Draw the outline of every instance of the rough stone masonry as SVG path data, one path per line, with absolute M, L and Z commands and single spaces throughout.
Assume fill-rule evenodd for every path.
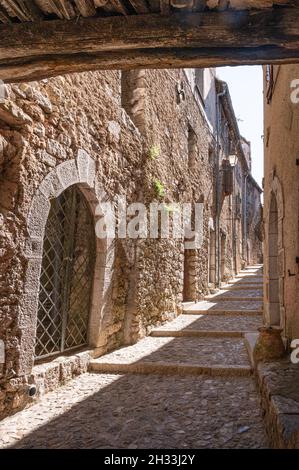
M 6 96 L 0 107 L 0 333 L 5 345 L 5 362 L 1 370 L 0 414 L 4 416 L 23 407 L 29 400 L 30 385 L 36 385 L 39 393 L 53 389 L 60 383 L 87 370 L 90 353 L 84 352 L 53 361 L 42 370 L 35 362 L 35 347 L 38 301 L 46 224 L 52 202 L 74 184 L 86 200 L 95 225 L 97 204 L 102 201 L 114 201 L 118 195 L 125 195 L 128 202 L 200 202 L 204 203 L 203 246 L 188 255 L 188 300 L 199 300 L 210 291 L 209 264 L 211 221 L 215 217 L 215 135 L 183 69 L 122 72 L 117 71 L 85 73 L 17 85 L 6 86 Z M 88 349 L 96 357 L 121 345 L 134 343 L 157 325 L 181 313 L 186 271 L 184 240 L 158 239 L 117 240 L 113 241 L 96 239 L 95 243 L 93 283 L 88 325 Z M 232 263 L 225 262 L 227 279 L 233 275 Z M 190 142 L 190 128 L 196 137 Z

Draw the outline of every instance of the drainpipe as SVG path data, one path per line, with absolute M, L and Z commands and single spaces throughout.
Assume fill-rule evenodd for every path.
M 220 167 L 220 137 L 221 121 L 220 102 L 220 98 L 226 94 L 227 90 L 227 86 L 225 83 L 222 92 L 216 93 L 216 146 L 217 150 L 216 171 L 216 189 L 215 193 L 216 197 L 216 221 L 215 226 L 216 232 L 215 241 L 216 245 L 215 249 L 216 255 L 216 286 L 219 287 L 221 282 L 220 277 L 220 219 L 221 209 L 220 205 L 221 201 L 221 190 Z

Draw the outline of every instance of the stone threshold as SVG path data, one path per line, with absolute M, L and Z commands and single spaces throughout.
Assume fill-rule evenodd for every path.
M 156 337 L 212 337 L 216 338 L 227 337 L 238 337 L 240 338 L 244 336 L 246 332 L 236 331 L 223 331 L 201 330 L 153 330 L 149 336 Z
M 231 365 L 227 366 L 217 365 L 208 366 L 199 364 L 177 363 L 171 363 L 162 361 L 152 362 L 121 363 L 106 363 L 99 360 L 92 360 L 89 365 L 89 372 L 124 374 L 122 373 L 143 374 L 149 374 L 172 375 L 186 376 L 191 375 L 197 376 L 201 375 L 214 376 L 222 376 L 247 377 L 252 375 L 252 370 L 251 366 L 241 365 Z
M 249 355 L 251 366 L 255 376 L 261 397 L 261 404 L 265 414 L 264 418 L 267 432 L 272 447 L 280 449 L 299 449 L 299 364 L 291 364 L 289 357 L 273 362 L 262 362 L 256 363 L 253 357 L 253 350 L 258 337 L 258 333 L 245 333 L 245 342 Z

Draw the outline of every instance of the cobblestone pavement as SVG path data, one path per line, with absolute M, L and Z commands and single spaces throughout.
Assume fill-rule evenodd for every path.
M 236 338 L 212 338 L 194 338 L 187 338 L 182 337 L 178 338 L 158 338 L 147 337 L 135 345 L 120 349 L 104 356 L 96 361 L 99 363 L 103 362 L 112 364 L 119 363 L 134 363 L 138 361 L 147 362 L 161 362 L 159 361 L 181 364 L 190 364 L 213 365 L 223 364 L 224 365 L 248 365 L 248 355 L 242 339 Z
M 27 448 L 194 448 L 266 448 L 268 444 L 255 383 L 253 376 L 234 376 L 229 373 L 230 365 L 250 365 L 242 338 L 216 337 L 148 337 L 133 346 L 124 348 L 106 355 L 96 361 L 123 363 L 144 362 L 198 364 L 221 365 L 229 371 L 226 376 L 211 375 L 167 375 L 162 372 L 147 374 L 134 374 L 86 373 L 54 391 L 47 394 L 30 407 L 0 422 L 0 447 Z M 191 327 L 193 332 L 208 329 L 212 331 L 252 331 L 261 323 L 261 316 L 235 315 L 191 315 L 187 313 L 157 330 L 183 331 Z
M 167 377 L 166 376 L 85 374 L 46 396 L 40 402 L 10 418 L 3 421 L 0 425 L 0 441 L 3 446 L 34 448 L 215 448 L 251 448 L 268 447 L 253 379 L 241 378 Z

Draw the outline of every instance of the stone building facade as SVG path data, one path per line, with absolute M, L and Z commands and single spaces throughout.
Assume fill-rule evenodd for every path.
M 164 70 L 84 73 L 18 85 L 7 86 L 4 99 L 0 104 L 0 302 L 1 314 L 0 336 L 5 348 L 5 360 L 1 370 L 0 413 L 4 415 L 18 409 L 30 400 L 30 395 L 43 393 L 87 369 L 90 355 L 99 356 L 124 344 L 133 343 L 150 332 L 152 327 L 181 313 L 182 301 L 199 300 L 220 282 L 231 278 L 246 261 L 243 256 L 244 224 L 239 224 L 238 250 L 234 251 L 234 197 L 244 191 L 243 179 L 244 157 L 231 103 L 222 95 L 213 70 Z M 203 242 L 200 248 L 186 250 L 184 239 L 150 238 L 101 239 L 95 236 L 95 228 L 101 219 L 99 204 L 109 202 L 116 206 L 119 196 L 126 197 L 127 203 L 141 202 L 148 206 L 154 200 L 171 212 L 171 203 L 198 202 L 203 206 Z M 224 195 L 224 167 L 228 162 L 232 146 L 237 154 L 237 165 L 228 167 L 226 183 L 230 190 Z M 239 204 L 241 220 L 245 204 Z M 235 171 L 240 167 L 240 182 Z M 252 251 L 261 249 L 253 243 Z M 248 229 L 248 240 L 253 235 Z
M 264 137 L 265 159 L 264 232 L 265 239 L 264 246 L 265 270 L 264 296 L 265 300 L 264 308 L 266 325 L 279 326 L 283 329 L 283 336 L 286 346 L 290 345 L 291 340 L 299 338 L 299 320 L 298 316 L 299 302 L 299 278 L 298 237 L 299 203 L 298 199 L 299 143 L 298 139 L 299 125 L 299 112 L 298 85 L 299 69 L 298 65 L 264 67 L 264 107 L 265 111 L 264 124 Z

